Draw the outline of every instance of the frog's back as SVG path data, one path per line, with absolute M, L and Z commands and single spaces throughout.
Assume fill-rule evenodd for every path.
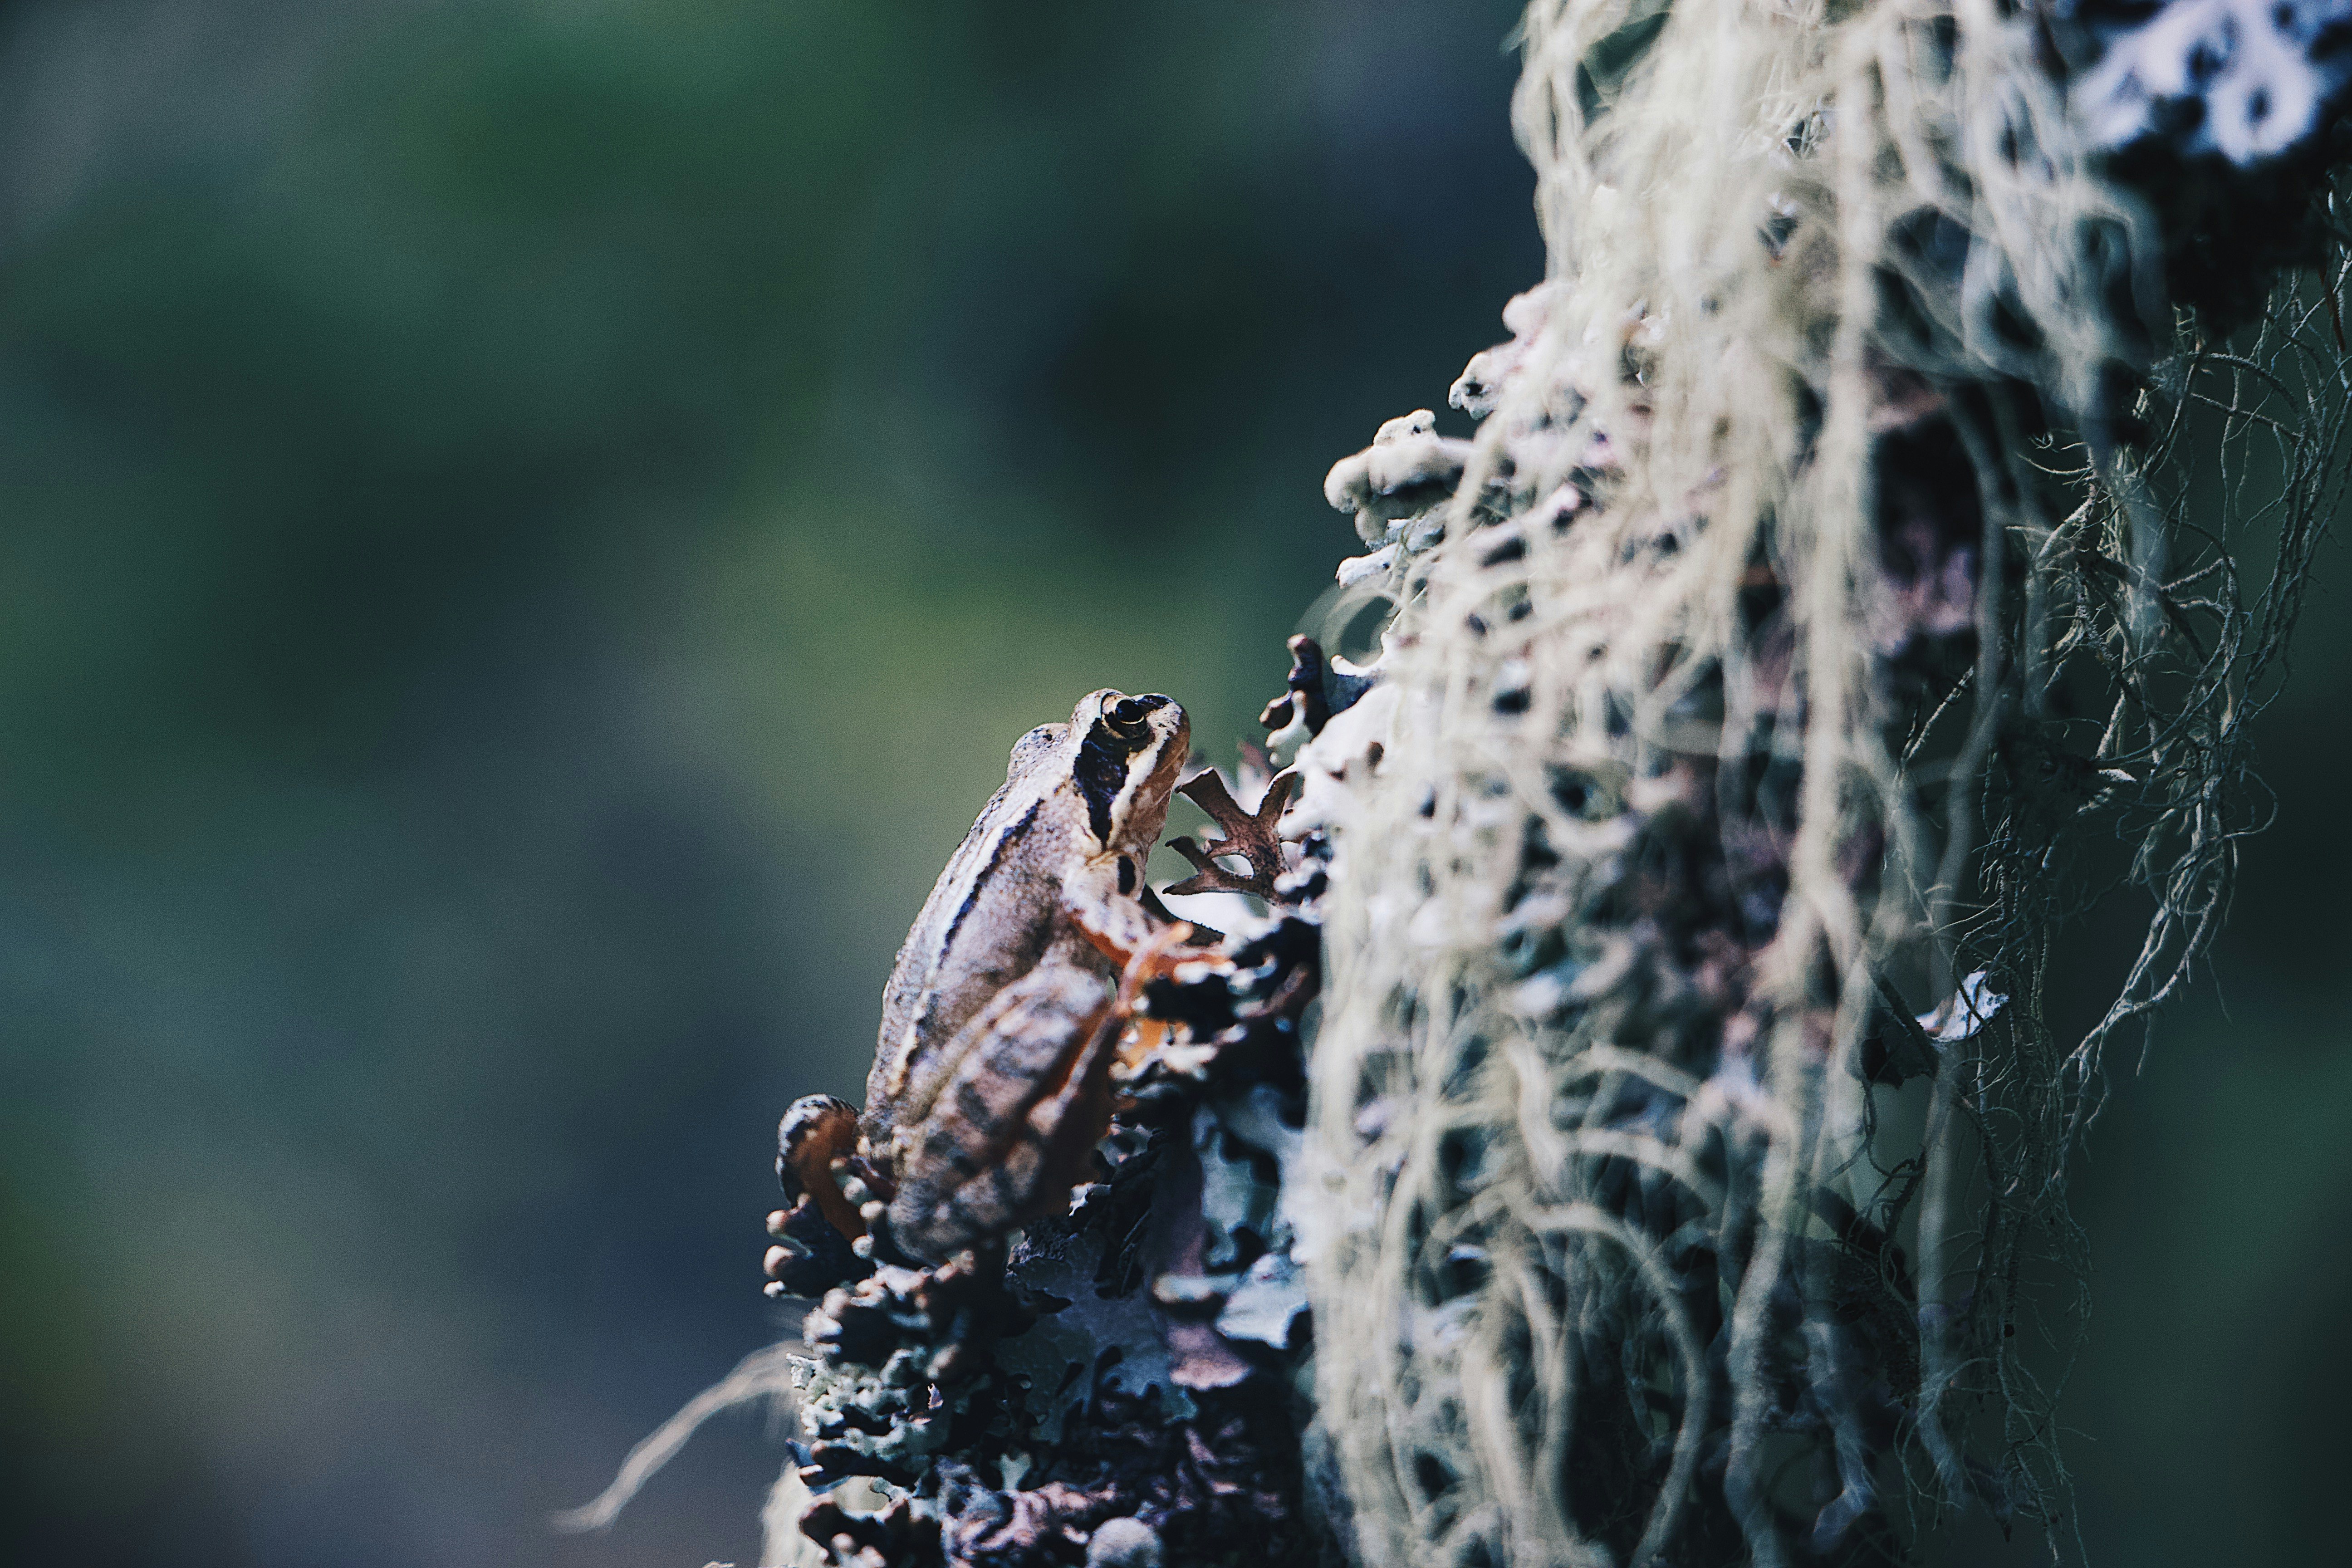
M 1070 832 L 1055 806 L 1060 745 L 1066 725 L 1034 730 L 1014 747 L 1007 782 L 991 799 L 936 882 L 897 957 L 884 993 L 877 1054 L 866 1089 L 866 1129 L 879 1142 L 902 1113 L 923 1110 L 899 1104 L 915 1053 L 921 1045 L 942 1047 L 1001 990 L 1035 967 L 1054 941 L 1060 925 L 1062 865 L 1076 847 L 1060 841 Z

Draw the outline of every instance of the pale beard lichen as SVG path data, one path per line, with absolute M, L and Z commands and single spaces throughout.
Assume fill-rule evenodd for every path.
M 2222 347 L 2231 300 L 2154 212 L 2071 117 L 2044 16 L 1983 0 L 1845 5 L 1573 0 L 1529 9 L 1517 129 L 1537 168 L 1550 277 L 1506 316 L 1514 340 L 1473 360 L 1454 401 L 1485 421 L 1475 442 L 1448 441 L 1421 415 L 1395 422 L 1327 487 L 1379 552 L 1341 579 L 1391 597 L 1370 752 L 1332 789 L 1328 1007 L 1315 1047 L 1306 1215 L 1321 1428 L 1338 1454 L 1364 1561 L 1394 1564 L 1896 1562 L 1957 1506 L 1981 1506 L 2071 1552 L 2052 1412 L 2082 1306 L 2082 1240 L 2065 1209 L 2067 1154 L 2096 1105 L 2104 1044 L 2179 986 L 2225 904 L 2235 840 L 2255 826 L 2244 728 L 2275 682 L 2315 535 L 2339 499 L 2346 395 L 2340 229 L 2301 195 L 2248 255 L 2314 260 Z M 2064 916 L 2118 889 L 2151 905 L 2144 947 L 2095 1028 L 2062 1043 L 2044 1013 L 2050 935 Z M 2243 585 L 2233 551 L 2276 552 L 2260 591 Z

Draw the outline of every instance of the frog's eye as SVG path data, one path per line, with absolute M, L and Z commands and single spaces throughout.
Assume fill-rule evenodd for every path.
M 1130 751 L 1139 750 L 1150 739 L 1150 732 L 1145 721 L 1147 715 L 1170 705 L 1171 699 L 1157 694 L 1132 698 L 1122 698 L 1106 708 L 1104 719 L 1110 730 L 1128 744 Z

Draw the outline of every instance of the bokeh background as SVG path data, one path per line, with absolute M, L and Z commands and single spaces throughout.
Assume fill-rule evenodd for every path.
M 895 942 L 1022 731 L 1100 684 L 1177 693 L 1225 758 L 1286 668 L 1281 646 L 1353 539 L 1318 494 L 1324 467 L 1444 387 L 1542 261 L 1507 122 L 1509 4 L 1393 0 L 956 4 L 935 0 L 0 0 L 0 1561 L 246 1568 L 749 1563 L 776 1450 L 758 1419 L 721 1420 L 604 1537 L 556 1536 L 546 1517 L 596 1492 L 632 1442 L 780 1327 L 756 1287 L 774 1116 L 801 1092 L 857 1093 Z M 2255 846 L 2211 982 L 2167 1022 L 2100 1126 L 2082 1183 L 2098 1268 L 2095 1326 L 2068 1400 L 2086 1543 L 2105 1563 L 2309 1563 L 2339 1542 L 2352 1301 L 2347 689 L 2352 562 L 2329 550 L 2291 695 L 2264 726 L 2279 826 Z

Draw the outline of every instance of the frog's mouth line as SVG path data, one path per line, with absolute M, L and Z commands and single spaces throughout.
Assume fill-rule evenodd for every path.
M 1108 846 L 1113 837 L 1114 809 L 1127 781 L 1127 762 L 1130 753 L 1123 747 L 1104 721 L 1097 719 L 1090 727 L 1078 750 L 1071 773 L 1088 808 L 1089 824 L 1097 843 Z

